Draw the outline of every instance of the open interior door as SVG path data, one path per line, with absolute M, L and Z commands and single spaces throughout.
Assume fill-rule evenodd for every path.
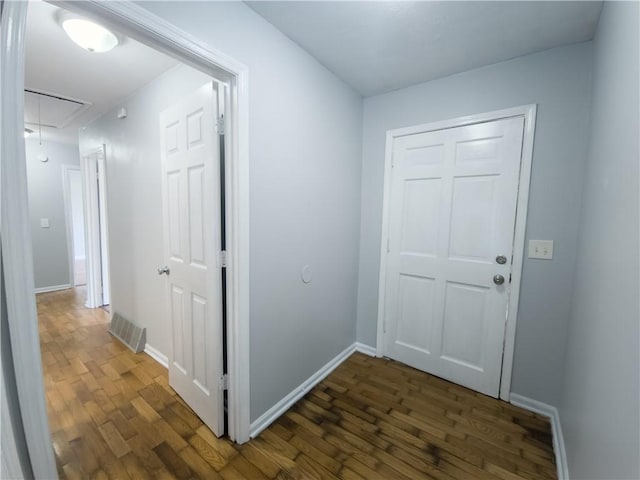
M 223 393 L 222 300 L 221 276 L 217 259 L 220 248 L 220 192 L 218 136 L 216 130 L 218 85 L 211 81 L 160 114 L 162 174 L 163 182 L 164 238 L 166 262 L 158 272 L 166 274 L 168 289 L 168 303 L 172 332 L 172 343 L 169 358 L 169 383 L 176 391 L 218 437 L 224 433 Z

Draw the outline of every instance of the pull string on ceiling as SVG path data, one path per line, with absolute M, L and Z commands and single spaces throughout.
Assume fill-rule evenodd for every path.
M 38 160 L 44 163 L 48 161 L 48 157 L 42 144 L 42 132 L 41 109 L 41 100 L 38 96 L 38 120 L 39 142 L 39 149 Z
M 41 148 L 42 146 L 42 132 L 41 113 L 41 100 L 39 96 L 38 98 L 38 117 L 39 137 L 39 144 Z

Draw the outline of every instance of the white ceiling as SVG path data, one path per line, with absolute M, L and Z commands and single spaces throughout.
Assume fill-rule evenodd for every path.
M 594 34 L 602 3 L 593 1 L 581 2 L 568 1 L 528 2 L 513 1 L 501 2 L 479 2 L 435 1 L 431 2 L 323 1 L 248 1 L 248 5 L 364 96 L 374 95 L 558 46 L 590 40 Z
M 250 1 L 249 6 L 282 31 L 364 96 L 374 95 L 552 47 L 588 40 L 593 37 L 602 2 L 484 2 L 272 1 Z M 90 53 L 75 45 L 58 25 L 56 15 L 58 8 L 40 0 L 29 0 L 27 26 L 25 84 L 28 89 L 78 101 L 88 106 L 74 109 L 70 102 L 41 101 L 42 124 L 57 123 L 61 128 L 43 127 L 43 139 L 76 143 L 78 129 L 116 106 L 124 99 L 162 73 L 177 64 L 175 60 L 129 38 L 113 50 L 105 53 Z M 33 96 L 26 98 L 26 121 L 35 122 L 37 104 Z M 37 131 L 37 126 L 30 123 L 29 128 Z M 63 115 L 63 103 L 69 115 Z
M 177 64 L 175 60 L 129 38 L 125 38 L 123 43 L 111 51 L 103 53 L 91 53 L 84 50 L 71 41 L 57 23 L 56 12 L 59 8 L 39 0 L 29 0 L 26 36 L 26 56 L 25 85 L 27 89 L 44 92 L 90 104 L 84 111 L 79 112 L 68 102 L 54 101 L 50 98 L 41 100 L 41 123 L 67 125 L 62 128 L 42 127 L 43 139 L 72 143 L 77 143 L 78 129 L 116 106 L 124 99 L 159 75 Z M 37 97 L 28 94 L 25 99 L 25 121 L 37 123 Z M 37 131 L 37 125 L 27 124 L 27 128 Z

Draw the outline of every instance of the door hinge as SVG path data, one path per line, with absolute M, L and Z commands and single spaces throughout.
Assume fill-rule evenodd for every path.
M 219 389 L 222 390 L 228 390 L 228 375 L 226 374 L 224 374 L 220 377 L 219 382 Z
M 216 127 L 218 135 L 224 135 L 225 133 L 225 126 L 224 115 L 222 114 L 217 117 L 216 122 Z
M 222 251 L 218 252 L 218 267 L 222 268 L 226 268 L 227 266 L 227 252 L 225 251 Z

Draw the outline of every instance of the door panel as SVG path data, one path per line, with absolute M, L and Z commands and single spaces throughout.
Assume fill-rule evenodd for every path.
M 449 244 L 449 259 L 453 258 L 491 263 L 492 249 L 494 242 L 493 234 L 495 231 L 496 211 L 496 184 L 499 179 L 496 175 L 487 175 L 485 176 L 462 177 L 454 178 L 453 184 L 452 205 Z
M 185 365 L 185 352 L 187 349 L 185 343 L 184 306 L 184 290 L 175 285 L 171 285 L 171 315 L 172 325 L 173 353 L 172 364 L 179 369 L 185 375 L 187 371 Z
M 441 193 L 441 181 L 437 179 L 416 179 L 405 182 L 401 239 L 401 251 L 416 254 L 435 256 L 437 248 L 438 215 L 439 201 Z M 416 222 L 414 218 L 421 218 L 421 222 Z
M 433 322 L 433 312 L 432 308 L 435 288 L 434 279 L 408 275 L 401 275 L 399 288 L 400 292 L 400 297 L 396 338 L 396 342 L 419 351 L 423 351 L 428 354 L 430 349 L 429 340 Z M 420 322 L 413 321 L 416 317 L 421 318 Z
M 215 119 L 217 115 L 217 89 L 214 83 L 205 85 L 189 96 L 161 113 L 160 118 L 164 202 L 166 263 L 170 271 L 167 277 L 173 342 L 169 365 L 169 380 L 172 387 L 211 429 L 218 436 L 224 433 L 222 378 L 222 293 L 220 270 L 216 263 L 217 253 L 220 249 L 220 193 L 218 136 L 215 131 Z
M 400 137 L 394 139 L 389 213 L 389 231 L 384 320 L 384 354 L 408 364 L 493 396 L 498 396 L 505 322 L 509 292 L 509 285 L 524 119 L 518 117 L 467 126 Z M 506 279 L 505 285 L 497 286 L 492 280 L 497 273 Z M 507 264 L 499 265 L 495 260 L 498 255 L 507 255 Z
M 167 219 L 169 235 L 168 241 L 170 258 L 174 261 L 181 261 L 182 257 L 180 218 L 180 200 L 181 196 L 180 191 L 180 171 L 167 172 L 166 190 L 168 213 L 168 219 Z
M 444 327 L 442 345 L 442 358 L 483 371 L 483 343 L 478 340 L 484 338 L 484 325 L 488 288 L 453 282 L 447 282 L 445 294 L 444 319 Z
M 103 146 L 101 155 L 98 155 L 97 162 L 98 196 L 100 233 L 100 247 L 101 269 L 102 295 L 102 305 L 110 305 L 110 282 L 109 259 L 108 234 L 108 220 L 107 201 L 106 178 L 105 157 L 104 148 Z
M 203 203 L 205 186 L 204 185 L 204 167 L 193 167 L 188 170 L 189 214 L 189 218 L 188 222 L 190 246 L 190 257 L 191 265 L 195 267 L 206 268 L 205 261 L 205 251 L 206 241 L 204 237 L 204 207 Z

